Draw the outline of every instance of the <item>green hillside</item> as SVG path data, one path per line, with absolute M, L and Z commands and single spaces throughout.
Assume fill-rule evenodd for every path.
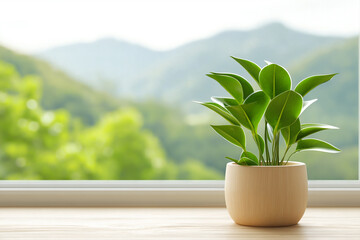
M 93 124 L 105 113 L 116 109 L 120 106 L 119 102 L 112 97 L 102 92 L 96 91 L 85 85 L 76 81 L 60 70 L 55 68 L 46 62 L 33 57 L 17 53 L 4 47 L 0 46 L 0 60 L 12 64 L 16 69 L 19 74 L 23 76 L 28 75 L 33 75 L 38 76 L 42 84 L 42 94 L 43 96 L 41 104 L 46 109 L 59 109 L 63 108 L 70 112 L 73 116 L 81 119 L 86 124 Z
M 308 163 L 309 169 L 309 177 L 313 179 L 357 179 L 358 177 L 358 119 L 358 86 L 359 76 L 358 72 L 359 60 L 359 38 L 352 38 L 341 43 L 315 51 L 308 56 L 302 59 L 292 67 L 291 71 L 295 81 L 299 81 L 307 76 L 320 73 L 340 73 L 331 81 L 321 86 L 310 93 L 307 99 L 318 98 L 319 100 L 305 112 L 305 119 L 312 122 L 316 121 L 338 126 L 340 130 L 326 132 L 317 134 L 319 138 L 325 139 L 341 148 L 342 152 L 334 155 L 326 154 L 310 153 L 300 154 L 293 159 Z
M 296 83 L 307 76 L 316 74 L 335 73 L 339 73 L 333 80 L 316 89 L 307 96 L 306 99 L 318 98 L 318 100 L 305 114 L 305 119 L 315 119 L 321 122 L 326 122 L 340 127 L 338 134 L 327 133 L 330 140 L 341 147 L 350 146 L 357 146 L 358 142 L 358 83 L 359 79 L 358 70 L 359 63 L 358 48 L 358 38 L 353 38 L 342 42 L 331 47 L 323 48 L 318 50 L 301 60 L 291 68 L 291 73 Z M 339 134 L 343 137 L 337 137 Z
M 96 91 L 81 83 L 74 80 L 62 71 L 56 69 L 52 66 L 44 61 L 0 47 L 0 60 L 13 65 L 18 73 L 22 76 L 30 74 L 35 76 L 42 85 L 42 90 L 39 85 L 36 89 L 40 90 L 40 99 L 42 107 L 46 110 L 52 110 L 63 109 L 69 116 L 69 120 L 74 120 L 73 116 L 79 118 L 88 125 L 95 125 L 101 121 L 112 112 L 125 105 L 135 107 L 139 112 L 140 122 L 144 122 L 143 130 L 148 131 L 160 139 L 161 143 L 161 150 L 166 154 L 168 162 L 175 161 L 178 169 L 171 170 L 172 173 L 179 172 L 178 177 L 170 177 L 170 179 L 176 178 L 181 179 L 210 179 L 214 176 L 221 176 L 224 163 L 223 161 L 214 161 L 214 158 L 222 159 L 221 152 L 210 152 L 206 150 L 210 143 L 214 141 L 221 144 L 221 140 L 216 135 L 208 130 L 206 126 L 191 128 L 185 122 L 185 116 L 177 109 L 172 109 L 164 103 L 155 102 L 140 102 L 124 101 L 117 100 L 107 94 Z M 202 142 L 202 151 L 195 151 L 192 145 L 196 142 L 198 143 Z M 231 146 L 223 144 L 224 148 L 232 151 Z M 48 175 L 40 176 L 37 177 L 47 179 Z M 104 180 L 107 176 L 104 172 Z M 196 131 L 196 137 L 193 136 Z M 195 159 L 201 159 L 200 162 Z M 202 161 L 206 166 L 201 164 Z M 119 114 L 123 114 L 120 110 Z M 99 136 L 103 133 L 99 132 Z M 68 133 L 72 135 L 76 133 Z M 12 166 L 11 169 L 16 168 Z
M 209 168 L 195 159 L 187 160 L 177 165 L 170 159 L 166 155 L 156 136 L 143 127 L 143 120 L 141 114 L 134 108 L 125 108 L 103 115 L 95 125 L 90 126 L 70 125 L 73 121 L 71 114 L 65 109 L 59 110 L 45 111 L 39 103 L 42 99 L 38 77 L 26 76 L 21 78 L 13 66 L 0 61 L 0 126 L 2 126 L 0 133 L 0 180 L 122 180 L 185 179 L 221 179 L 221 174 L 215 170 Z

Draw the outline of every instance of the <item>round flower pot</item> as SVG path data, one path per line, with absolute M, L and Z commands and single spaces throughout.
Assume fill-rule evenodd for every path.
M 254 226 L 287 226 L 297 224 L 304 214 L 307 205 L 308 187 L 306 164 L 298 162 L 289 162 L 285 165 L 275 166 L 242 166 L 232 162 L 227 164 L 226 168 L 225 183 L 225 194 L 226 206 L 229 213 L 234 222 L 241 225 Z

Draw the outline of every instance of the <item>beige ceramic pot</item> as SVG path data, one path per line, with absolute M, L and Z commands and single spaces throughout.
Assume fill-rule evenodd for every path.
M 226 167 L 225 186 L 225 194 L 226 206 L 230 215 L 234 222 L 241 225 L 256 226 L 287 226 L 297 224 L 304 214 L 307 204 L 308 186 L 306 164 L 298 162 L 288 162 L 288 165 L 276 166 L 243 166 L 233 163 L 228 163 Z

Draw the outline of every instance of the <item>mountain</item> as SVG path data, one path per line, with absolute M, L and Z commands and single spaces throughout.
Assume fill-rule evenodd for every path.
M 129 78 L 132 78 L 137 73 L 146 71 L 152 68 L 157 61 L 163 58 L 164 53 L 158 52 L 136 45 L 110 38 L 106 38 L 90 43 L 80 43 L 54 48 L 40 54 L 37 56 L 46 60 L 69 73 L 74 77 L 93 87 L 116 94 L 120 92 L 124 94 L 132 95 L 129 86 Z
M 50 110 L 62 108 L 67 110 L 75 117 L 81 119 L 84 124 L 93 124 L 104 114 L 109 111 L 117 109 L 120 105 L 120 101 L 104 93 L 92 89 L 86 85 L 78 82 L 70 77 L 65 72 L 54 67 L 46 62 L 27 55 L 20 54 L 4 47 L 0 46 L 0 60 L 11 64 L 14 66 L 21 76 L 30 75 L 34 75 L 38 76 L 42 84 L 42 105 L 45 109 Z
M 207 100 L 210 95 L 220 95 L 222 90 L 217 83 L 204 76 L 210 71 L 234 72 L 247 77 L 251 79 L 245 71 L 234 61 L 228 56 L 233 56 L 250 59 L 256 62 L 260 65 L 265 65 L 264 59 L 289 67 L 298 59 L 303 57 L 315 50 L 321 47 L 332 45 L 340 40 L 339 38 L 332 38 L 315 36 L 301 33 L 291 30 L 279 24 L 273 24 L 251 31 L 241 31 L 225 32 L 208 39 L 201 40 L 184 46 L 176 50 L 168 57 L 164 63 L 138 77 L 136 82 L 143 83 L 137 85 L 147 89 L 142 92 L 150 92 L 155 96 L 160 96 L 164 99 L 171 100 L 175 102 L 185 101 L 189 102 L 194 99 Z M 146 79 L 155 79 L 155 83 Z M 144 85 L 149 82 L 152 84 Z
M 237 72 L 246 75 L 236 63 L 228 57 L 232 55 L 244 58 L 248 58 L 260 64 L 266 59 L 289 67 L 298 59 L 303 57 L 317 49 L 331 45 L 342 40 L 342 38 L 316 36 L 294 31 L 278 23 L 274 23 L 249 31 L 227 31 L 209 38 L 189 43 L 178 48 L 164 52 L 152 51 L 143 47 L 111 39 L 105 39 L 94 42 L 64 46 L 39 53 L 39 57 L 49 61 L 70 74 L 77 77 L 86 84 L 99 87 L 119 96 L 124 96 L 136 98 L 155 98 L 174 103 L 186 102 L 188 106 L 193 99 L 203 100 L 207 99 L 209 95 L 221 93 L 221 88 L 216 84 L 203 76 L 210 71 L 228 71 Z

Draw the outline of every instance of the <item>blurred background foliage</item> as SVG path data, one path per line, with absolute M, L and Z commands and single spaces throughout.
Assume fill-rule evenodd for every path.
M 280 64 L 289 69 L 295 83 L 310 75 L 336 72 L 341 73 L 330 82 L 316 89 L 308 99 L 319 98 L 307 111 L 305 118 L 308 122 L 319 122 L 339 126 L 340 130 L 317 134 L 319 138 L 329 141 L 342 149 L 341 154 L 300 153 L 291 160 L 307 162 L 309 179 L 358 179 L 358 38 L 321 37 L 297 32 L 278 24 L 271 24 L 262 28 L 246 31 L 233 31 L 221 33 L 210 38 L 190 43 L 170 51 L 158 52 L 112 39 L 105 39 L 92 43 L 76 44 L 57 48 L 31 56 L 15 52 L 5 47 L 0 47 L 0 179 L 36 180 L 73 179 L 93 180 L 132 179 L 223 179 L 226 162 L 225 156 L 238 157 L 239 149 L 224 141 L 211 130 L 209 124 L 224 122 L 214 114 L 191 102 L 193 100 L 208 101 L 207 96 L 225 94 L 217 84 L 203 75 L 210 71 L 227 71 L 237 73 L 251 79 L 229 56 L 233 55 L 255 61 L 261 66 L 264 59 Z M 128 56 L 135 58 L 127 62 Z
M 40 104 L 42 99 L 41 92 L 41 85 L 39 79 L 33 76 L 20 77 L 12 65 L 0 62 L 0 125 L 2 126 L 0 136 L 0 173 L 1 179 L 47 180 L 64 179 L 96 179 L 100 180 L 121 179 L 221 179 L 222 175 L 216 171 L 208 168 L 199 161 L 188 159 L 181 164 L 168 159 L 157 137 L 151 132 L 143 127 L 144 123 L 141 113 L 134 108 L 127 108 L 109 113 L 103 117 L 97 124 L 90 126 L 85 126 L 80 122 L 72 119 L 68 111 L 64 110 L 45 111 Z

